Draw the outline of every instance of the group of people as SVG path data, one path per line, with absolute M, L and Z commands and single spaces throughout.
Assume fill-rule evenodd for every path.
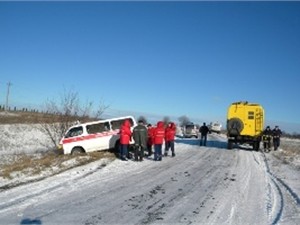
M 282 134 L 282 131 L 278 128 L 280 127 L 276 126 L 275 127 L 272 131 L 270 127 L 271 126 L 267 126 L 265 130 L 263 131 L 262 138 L 264 150 L 265 152 L 269 152 L 271 149 L 271 142 L 273 139 L 273 143 L 274 151 L 275 151 L 279 148 L 280 144 L 280 138 Z
M 154 146 L 154 161 L 161 161 L 163 156 L 162 151 L 163 143 L 165 143 L 165 147 L 164 156 L 168 156 L 168 152 L 171 148 L 171 153 L 172 157 L 175 157 L 175 143 L 174 143 L 176 131 L 176 126 L 174 122 L 169 122 L 166 127 L 163 121 L 158 121 L 156 127 L 154 127 L 149 123 L 146 127 L 143 120 L 138 120 L 138 125 L 134 127 L 132 131 L 130 130 L 131 125 L 129 120 L 125 120 L 120 129 L 120 152 L 119 150 L 120 159 L 127 161 L 129 157 L 129 145 L 131 140 L 134 139 L 134 157 L 135 161 L 142 161 L 145 155 L 145 151 L 147 151 L 147 157 L 153 155 L 152 146 Z
M 129 156 L 129 145 L 132 139 L 134 140 L 134 157 L 135 161 L 142 161 L 145 155 L 145 151 L 147 151 L 147 156 L 150 157 L 153 153 L 152 146 L 154 146 L 154 161 L 161 161 L 163 156 L 168 156 L 169 149 L 171 152 L 171 156 L 175 158 L 175 144 L 176 126 L 174 122 L 170 122 L 165 126 L 164 121 L 159 121 L 155 127 L 150 124 L 146 126 L 142 120 L 138 120 L 138 125 L 131 132 L 131 125 L 129 120 L 125 120 L 121 126 L 120 131 L 120 144 L 119 155 L 121 160 L 128 160 Z M 270 151 L 271 147 L 271 141 L 273 141 L 274 152 L 279 148 L 280 144 L 280 139 L 282 132 L 277 125 L 272 131 L 268 125 L 262 135 L 262 139 L 263 143 L 264 151 Z M 207 134 L 209 133 L 209 129 L 205 122 L 199 129 L 200 136 L 200 146 L 206 146 L 207 138 Z M 165 149 L 164 154 L 162 154 L 163 143 L 165 143 Z

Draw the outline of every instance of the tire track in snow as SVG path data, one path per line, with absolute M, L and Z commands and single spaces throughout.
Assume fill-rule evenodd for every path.
M 271 175 L 272 177 L 286 188 L 286 190 L 291 196 L 299 207 L 300 205 L 300 198 L 297 194 L 297 193 L 293 191 L 293 189 L 286 184 L 283 180 L 279 178 L 274 174 L 271 172 L 268 164 L 267 161 L 265 154 L 263 153 L 265 164 L 266 162 L 267 173 Z
M 268 191 L 267 195 L 268 197 L 267 210 L 269 215 L 271 219 L 271 224 L 274 225 L 278 224 L 282 216 L 284 207 L 285 206 L 284 197 L 284 193 L 286 193 L 290 195 L 295 202 L 298 207 L 300 206 L 300 200 L 298 195 L 293 191 L 291 187 L 290 187 L 281 179 L 271 172 L 265 153 L 262 152 L 263 159 L 268 177 L 271 179 L 272 183 L 268 183 Z M 277 192 L 277 196 L 276 194 L 275 197 L 276 199 L 276 195 L 279 199 L 279 200 L 274 202 L 280 205 L 272 205 L 272 192 Z M 273 208 L 276 207 L 277 209 L 276 211 L 272 213 L 272 208 Z M 282 186 L 283 188 L 279 187 Z M 274 188 L 271 187 L 273 186 Z

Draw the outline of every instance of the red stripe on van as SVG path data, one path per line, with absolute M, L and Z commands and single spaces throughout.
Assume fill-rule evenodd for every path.
M 114 131 L 106 132 L 105 132 L 93 134 L 90 134 L 83 136 L 70 137 L 70 138 L 63 139 L 62 143 L 65 144 L 81 141 L 88 140 L 92 139 L 99 138 L 103 137 L 108 136 L 119 134 L 119 130 Z

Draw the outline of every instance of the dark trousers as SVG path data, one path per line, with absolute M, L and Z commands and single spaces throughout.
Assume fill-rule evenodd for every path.
M 128 156 L 128 146 L 130 145 L 126 144 L 120 144 L 120 158 L 122 159 L 126 159 Z
M 156 161 L 160 160 L 158 161 L 162 160 L 162 144 L 155 144 L 154 147 L 154 160 Z
M 174 140 L 169 141 L 165 142 L 165 153 L 164 153 L 166 157 L 168 155 L 168 151 L 170 148 L 173 156 L 175 153 L 175 147 Z
M 200 144 L 200 146 L 206 146 L 207 139 L 207 135 L 201 135 Z
M 277 150 L 280 145 L 280 138 L 273 138 L 274 151 L 275 150 Z
M 147 144 L 148 157 L 149 156 L 153 155 L 152 154 L 152 145 L 151 144 Z
M 143 146 L 137 145 L 135 145 L 135 154 L 134 152 L 135 160 L 138 161 L 142 161 L 144 157 L 144 150 Z
M 267 139 L 263 141 L 264 150 L 270 150 L 271 146 L 271 140 L 269 139 Z

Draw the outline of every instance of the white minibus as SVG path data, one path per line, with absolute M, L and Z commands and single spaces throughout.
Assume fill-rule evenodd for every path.
M 134 117 L 130 116 L 123 117 L 119 117 L 80 124 L 75 125 L 69 128 L 61 140 L 59 144 L 59 149 L 62 149 L 64 154 L 75 154 L 96 151 L 113 149 L 114 147 L 118 152 L 119 144 L 119 138 L 120 140 L 119 130 L 121 126 L 125 120 L 129 120 L 131 124 L 131 128 L 137 125 Z

